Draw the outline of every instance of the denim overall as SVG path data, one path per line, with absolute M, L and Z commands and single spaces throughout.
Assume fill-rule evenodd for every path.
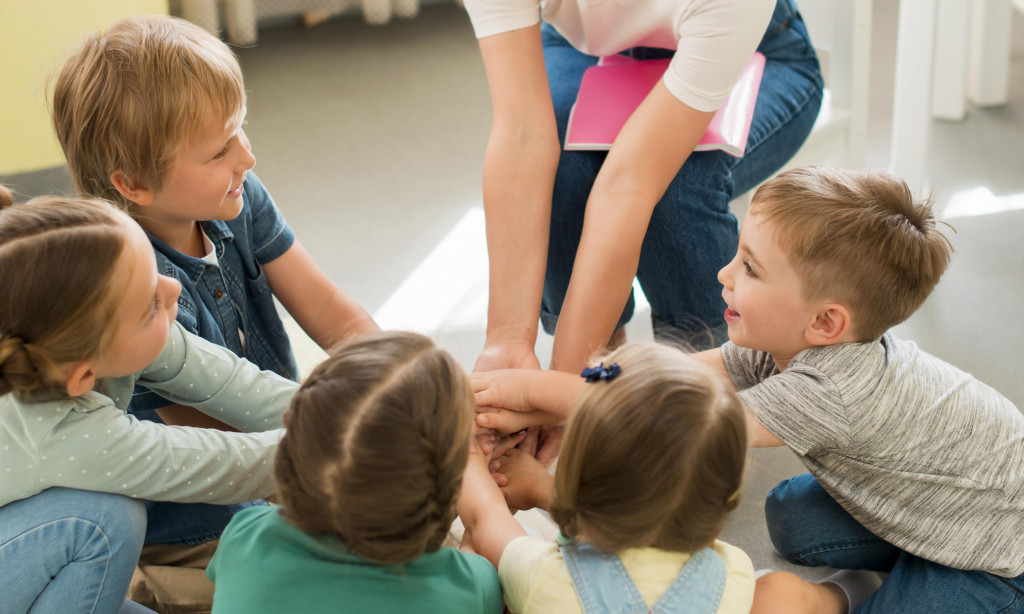
M 590 545 L 570 540 L 559 535 L 559 548 L 567 565 L 585 614 L 714 614 L 717 610 L 723 594 L 727 576 L 725 563 L 718 554 L 708 547 L 695 553 L 659 600 L 652 607 L 648 607 L 617 555 L 600 550 Z

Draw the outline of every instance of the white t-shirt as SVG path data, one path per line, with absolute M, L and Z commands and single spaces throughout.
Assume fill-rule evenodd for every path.
M 586 54 L 598 56 L 611 55 L 636 46 L 676 49 L 675 54 L 663 79 L 667 88 L 678 100 L 699 111 L 714 111 L 727 96 L 764 35 L 777 0 L 464 0 L 478 38 L 533 26 L 542 18 L 554 27 L 577 49 Z

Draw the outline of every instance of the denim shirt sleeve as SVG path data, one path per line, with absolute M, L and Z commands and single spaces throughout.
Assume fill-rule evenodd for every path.
M 269 371 L 260 371 L 258 367 L 228 350 L 187 332 L 176 322 L 172 328 L 167 344 L 158 359 L 141 373 L 136 383 L 156 391 L 173 402 L 193 407 L 244 432 L 256 432 L 283 427 L 282 417 L 299 385 Z
M 249 205 L 252 217 L 252 236 L 253 252 L 260 264 L 265 264 L 274 260 L 284 254 L 294 243 L 295 235 L 284 219 L 271 196 L 255 174 L 250 172 L 245 182 L 246 199 Z

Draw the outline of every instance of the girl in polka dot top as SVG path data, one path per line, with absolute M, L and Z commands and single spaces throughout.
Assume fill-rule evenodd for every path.
M 282 417 L 297 384 L 254 366 L 230 352 L 183 331 L 175 322 L 180 287 L 175 280 L 158 274 L 152 249 L 142 229 L 126 215 L 103 201 L 46 198 L 15 206 L 8 191 L 0 187 L 0 398 L 0 566 L 27 570 L 28 579 L 9 575 L 0 582 L 0 592 L 14 597 L 17 612 L 39 603 L 60 578 L 52 572 L 28 573 L 49 566 L 63 571 L 71 561 L 40 560 L 39 548 L 15 549 L 50 512 L 65 521 L 69 511 L 42 502 L 65 489 L 124 495 L 132 499 L 234 503 L 273 494 L 272 460 L 281 435 Z M 136 382 L 231 425 L 241 432 L 169 426 L 138 421 L 125 413 Z M 122 587 L 108 570 L 92 591 L 63 590 L 60 611 L 75 612 L 68 595 L 88 597 L 96 611 L 115 611 L 121 605 L 133 563 L 132 559 Z M 111 552 L 89 556 L 106 567 Z M 142 503 L 122 500 L 133 509 Z M 58 537 L 71 539 L 74 530 Z

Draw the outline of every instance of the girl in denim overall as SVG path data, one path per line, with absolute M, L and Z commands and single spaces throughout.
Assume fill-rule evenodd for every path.
M 716 540 L 728 513 L 738 505 L 746 448 L 745 418 L 740 402 L 727 383 L 683 353 L 664 346 L 629 343 L 608 355 L 600 366 L 583 371 L 583 378 L 552 371 L 508 371 L 473 374 L 478 404 L 533 413 L 543 423 L 569 416 L 561 455 L 553 476 L 529 454 L 515 448 L 490 462 L 479 450 L 470 455 L 458 510 L 475 550 L 496 565 L 510 611 L 520 614 L 535 612 L 576 612 L 602 614 L 642 612 L 712 614 L 749 612 L 754 592 L 754 571 L 748 556 L 739 549 Z M 529 536 L 508 508 L 547 508 L 560 530 L 557 543 Z

